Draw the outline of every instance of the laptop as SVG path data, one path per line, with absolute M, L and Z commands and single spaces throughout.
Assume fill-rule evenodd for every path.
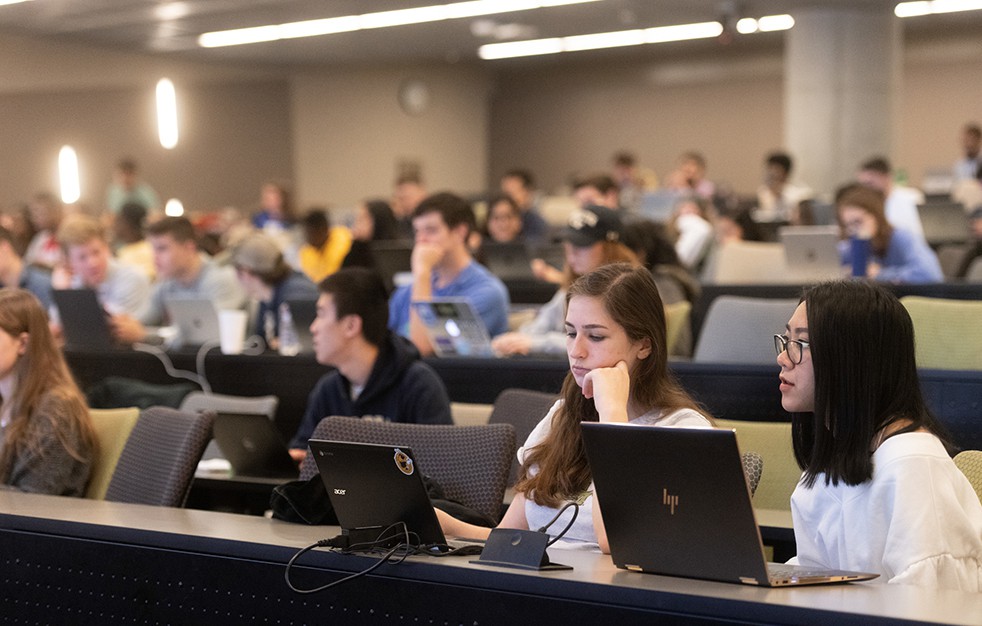
M 582 433 L 614 564 L 623 569 L 656 574 L 772 587 L 857 581 L 877 578 L 877 574 L 842 571 L 815 571 L 808 568 L 766 562 L 734 430 L 671 428 L 595 423 L 582 423 Z
M 269 478 L 289 478 L 296 479 L 299 475 L 298 466 L 292 458 L 273 421 L 263 414 L 240 414 L 218 412 L 213 423 L 213 437 L 224 457 L 231 466 L 233 475 L 238 476 Z
M 396 241 L 377 241 L 371 243 L 371 251 L 376 270 L 383 279 L 387 289 L 391 291 L 402 282 L 401 276 L 411 276 L 411 258 L 413 246 L 412 242 Z
M 531 260 L 526 244 L 520 242 L 506 243 L 487 242 L 481 245 L 481 251 L 485 267 L 499 278 L 503 280 L 528 279 L 535 279 L 530 266 Z
M 970 229 L 968 221 L 963 205 L 956 202 L 932 202 L 919 205 L 918 210 L 926 241 L 932 246 L 936 246 L 946 243 L 962 243 L 968 240 L 970 235 Z
M 426 329 L 428 336 L 436 354 L 441 357 L 489 357 L 494 356 L 488 332 L 483 321 L 478 315 L 468 300 L 461 298 L 435 298 L 427 301 L 414 301 L 412 305 L 420 317 Z
M 840 235 L 838 226 L 781 226 L 778 232 L 780 240 L 784 247 L 786 261 L 791 274 L 801 280 L 824 280 L 843 276 L 841 261 L 838 248 Z
M 219 325 L 217 311 L 212 300 L 203 298 L 174 298 L 166 301 L 166 306 L 171 323 L 177 328 L 178 335 L 176 343 L 182 346 L 199 346 L 209 342 L 218 342 L 220 337 Z
M 118 345 L 112 335 L 109 323 L 109 315 L 98 300 L 96 292 L 91 289 L 52 289 L 52 296 L 57 309 L 67 348 L 72 349 L 104 350 Z
M 423 482 L 421 472 L 409 447 L 311 439 L 307 442 L 323 481 L 340 526 L 347 531 L 366 530 L 370 536 L 375 530 L 382 533 L 389 525 L 404 522 L 408 530 L 418 536 L 419 545 L 447 545 L 447 541 L 442 531 Z
M 290 310 L 300 347 L 300 353 L 313 353 L 313 342 L 310 327 L 316 317 L 317 309 L 317 301 L 308 299 L 287 300 L 287 304 Z

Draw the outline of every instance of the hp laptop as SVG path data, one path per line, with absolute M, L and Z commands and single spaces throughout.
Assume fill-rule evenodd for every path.
M 73 349 L 105 350 L 117 345 L 112 335 L 109 324 L 109 315 L 98 300 L 96 292 L 91 289 L 71 289 L 59 290 L 52 290 L 52 296 L 57 308 L 67 347 Z
M 233 475 L 268 478 L 297 478 L 299 474 L 298 467 L 289 454 L 288 450 L 273 422 L 264 414 L 236 414 L 218 412 L 213 423 L 213 437 L 224 457 L 229 461 Z
M 418 536 L 420 545 L 446 545 L 447 541 L 440 526 L 411 450 L 407 447 L 310 439 L 308 444 L 341 527 L 349 531 L 376 529 L 380 532 L 392 524 L 404 522 L 408 530 Z
M 415 301 L 412 305 L 421 318 L 435 352 L 439 357 L 458 356 L 488 357 L 493 356 L 489 335 L 483 321 L 477 314 L 473 307 L 465 298 L 436 298 L 428 301 Z
M 843 273 L 838 249 L 839 231 L 838 226 L 784 226 L 779 229 L 779 238 L 784 247 L 787 266 L 792 275 L 801 280 L 815 281 L 841 277 Z
M 807 568 L 766 562 L 734 431 L 721 429 L 695 429 L 592 423 L 582 423 L 584 442 L 615 566 L 626 569 L 657 574 L 765 586 L 805 585 L 875 579 L 876 574 L 842 571 L 815 571 Z
M 178 328 L 178 344 L 182 346 L 199 346 L 209 342 L 218 342 L 220 335 L 217 311 L 213 302 L 209 299 L 190 299 L 169 299 L 166 304 L 171 323 Z

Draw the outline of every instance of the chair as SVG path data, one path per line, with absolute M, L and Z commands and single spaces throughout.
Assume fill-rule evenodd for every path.
M 966 272 L 965 281 L 971 283 L 982 283 L 982 256 L 972 261 Z
M 725 244 L 715 249 L 703 277 L 703 282 L 719 284 L 775 284 L 796 282 L 788 269 L 783 243 L 739 241 Z
M 982 451 L 976 450 L 966 450 L 957 454 L 953 459 L 956 466 L 965 474 L 981 501 L 982 499 Z
M 776 363 L 772 335 L 782 332 L 799 302 L 797 298 L 783 299 L 754 298 L 722 295 L 713 300 L 707 312 L 693 356 L 693 362 L 726 362 L 772 364 Z
M 688 322 L 691 309 L 691 303 L 685 300 L 682 300 L 674 303 L 665 305 L 666 327 L 666 346 L 668 354 L 673 354 L 674 349 L 680 338 L 683 330 Z
M 511 424 L 515 430 L 516 440 L 519 446 L 523 445 L 533 429 L 543 418 L 558 399 L 557 395 L 543 392 L 514 388 L 503 390 L 495 399 L 492 412 L 488 420 L 488 424 Z M 509 475 L 508 486 L 513 485 L 517 479 L 519 468 L 517 456 L 512 459 Z
M 753 452 L 746 452 L 741 454 L 741 461 L 747 480 L 751 495 L 754 496 L 762 475 L 763 467 L 763 459 L 760 454 Z
M 982 316 L 982 301 L 955 300 L 917 296 L 906 296 L 899 299 L 911 316 L 915 335 L 915 356 L 918 367 L 949 370 L 982 370 L 982 325 L 978 324 Z
M 767 473 L 760 476 L 760 482 L 754 494 L 754 506 L 763 509 L 790 510 L 790 497 L 801 475 L 801 471 L 794 457 L 791 440 L 791 423 L 732 420 L 716 420 L 716 427 L 735 430 L 739 447 L 759 456 L 767 467 Z M 744 467 L 750 479 L 750 473 L 747 469 L 747 460 L 744 458 Z
M 94 427 L 99 450 L 92 466 L 91 476 L 84 497 L 92 499 L 103 499 L 120 455 L 140 413 L 139 407 L 113 409 L 90 409 L 89 413 Z
M 500 517 L 511 459 L 515 451 L 515 430 L 510 424 L 491 424 L 474 426 L 430 425 L 386 422 L 354 417 L 330 416 L 322 419 L 310 438 L 404 446 L 411 448 L 422 471 L 442 488 L 447 498 L 456 501 L 496 520 Z M 308 454 L 301 467 L 300 480 L 307 480 L 318 472 L 313 456 Z
M 212 414 L 207 412 L 194 414 L 166 407 L 151 407 L 142 411 L 121 453 L 104 498 L 110 501 L 177 507 L 183 506 L 192 481 L 196 466 L 211 436 Z
M 946 280 L 953 279 L 960 268 L 963 260 L 969 249 L 969 244 L 950 243 L 939 246 L 937 252 L 937 256 L 942 269 L 943 274 Z
M 491 404 L 475 403 L 450 402 L 452 420 L 455 425 L 461 426 L 478 425 L 487 424 L 493 408 Z

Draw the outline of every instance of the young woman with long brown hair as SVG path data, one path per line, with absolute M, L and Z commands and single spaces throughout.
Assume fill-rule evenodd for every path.
M 28 292 L 20 289 L 2 289 L 0 293 L 0 441 L 0 488 L 57 495 L 80 496 L 84 494 L 97 444 L 85 400 L 74 381 L 49 329 L 47 317 L 38 300 Z
M 710 420 L 667 371 L 665 311 L 649 270 L 621 263 L 603 266 L 575 281 L 568 290 L 565 322 L 570 370 L 562 386 L 561 397 L 534 430 L 518 453 L 522 466 L 514 499 L 499 526 L 507 528 L 538 528 L 548 523 L 567 502 L 579 502 L 582 512 L 564 538 L 608 551 L 603 522 L 593 496 L 590 472 L 582 440 L 580 423 L 585 421 L 618 422 L 660 426 L 711 427 Z M 468 525 L 438 511 L 446 535 L 484 538 L 491 529 Z M 554 533 L 565 527 L 573 512 L 569 509 L 549 529 Z

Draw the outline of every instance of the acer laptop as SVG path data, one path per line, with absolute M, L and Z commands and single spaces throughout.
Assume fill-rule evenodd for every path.
M 420 545 L 448 545 L 424 485 L 420 471 L 409 447 L 311 439 L 308 442 L 340 526 L 349 531 L 360 529 L 376 529 L 381 532 L 394 523 L 404 522 L 409 532 L 417 536 Z
M 876 574 L 842 571 L 816 571 L 805 567 L 767 563 L 734 431 L 722 429 L 699 429 L 593 423 L 582 423 L 582 433 L 614 564 L 620 568 L 647 573 L 772 587 L 857 581 L 877 578 Z
M 427 301 L 414 301 L 412 305 L 420 317 L 436 354 L 441 357 L 489 357 L 494 356 L 488 332 L 483 321 L 478 315 L 468 300 L 460 298 L 435 298 Z
M 52 297 L 57 308 L 67 348 L 72 349 L 104 350 L 118 346 L 112 335 L 109 323 L 109 315 L 100 303 L 93 289 L 76 289 L 52 290 Z
M 214 304 L 210 299 L 199 298 L 175 299 L 167 300 L 166 306 L 171 323 L 177 328 L 178 333 L 177 344 L 184 347 L 193 346 L 200 346 L 208 342 L 218 342 L 220 337 L 219 325 L 217 311 Z
M 789 270 L 794 277 L 804 281 L 817 281 L 843 277 L 843 272 L 838 247 L 840 236 L 838 226 L 784 226 L 779 229 L 779 238 L 784 247 L 786 261 Z
M 218 412 L 213 423 L 213 437 L 221 453 L 231 466 L 233 475 L 238 476 L 269 478 L 287 478 L 296 479 L 299 475 L 298 466 L 292 458 L 275 425 L 265 414 L 239 414 Z

